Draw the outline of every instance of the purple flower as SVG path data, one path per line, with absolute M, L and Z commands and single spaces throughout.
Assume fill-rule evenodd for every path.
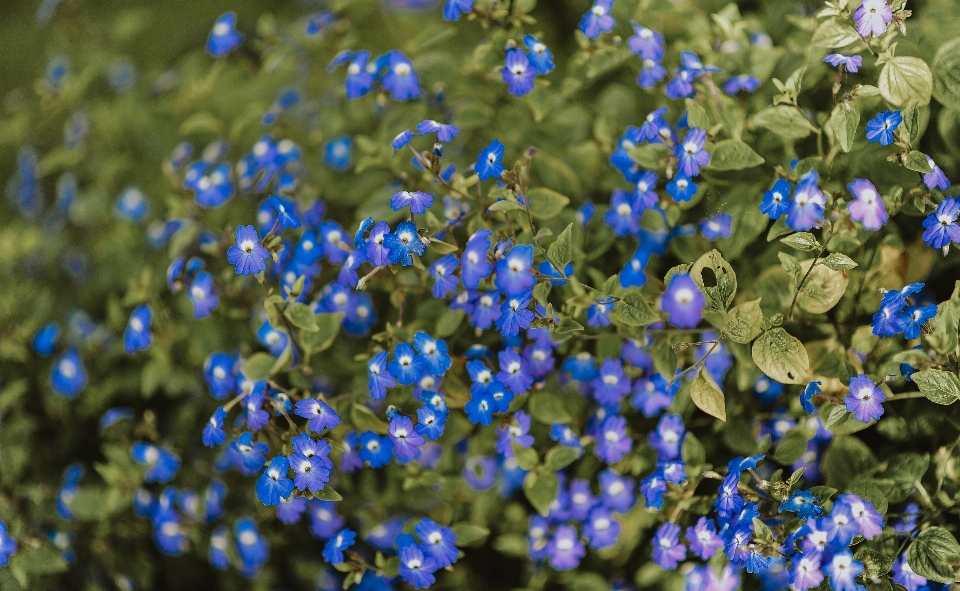
M 844 400 L 847 411 L 853 413 L 858 421 L 866 423 L 872 420 L 878 420 L 884 412 L 882 404 L 886 399 L 884 394 L 873 382 L 870 378 L 863 374 L 859 375 L 851 379 L 849 387 L 850 393 Z
M 657 451 L 658 461 L 672 461 L 680 458 L 680 451 L 685 435 L 685 428 L 680 416 L 676 415 L 664 414 L 659 421 L 656 430 L 651 432 L 648 437 L 650 446 Z
M 936 188 L 943 190 L 950 188 L 951 183 L 940 168 L 930 156 L 926 155 L 927 162 L 931 169 L 931 172 L 925 174 L 923 178 L 924 183 L 928 189 L 932 190 Z
M 674 523 L 668 522 L 662 525 L 657 531 L 654 536 L 651 543 L 653 547 L 652 556 L 655 563 L 665 569 L 670 570 L 675 569 L 680 561 L 686 557 L 687 548 L 679 542 L 680 527 Z
M 697 556 L 702 559 L 706 560 L 714 556 L 717 550 L 723 547 L 723 542 L 717 534 L 713 519 L 704 516 L 699 518 L 697 524 L 693 527 L 688 527 L 686 531 L 686 537 L 690 545 L 690 550 Z
M 608 407 L 614 407 L 618 406 L 623 397 L 630 391 L 630 380 L 624 374 L 622 365 L 618 359 L 604 359 L 597 376 L 591 381 L 594 391 L 594 396 L 601 405 Z
M 236 233 L 236 244 L 229 248 L 227 254 L 228 262 L 236 266 L 236 273 L 242 275 L 256 274 L 266 269 L 265 260 L 270 258 L 270 252 L 260 244 L 260 240 L 256 229 L 251 225 L 238 226 Z
M 425 439 L 415 430 L 410 418 L 401 415 L 397 415 L 389 422 L 388 432 L 390 439 L 393 443 L 394 453 L 397 459 L 398 463 L 404 464 L 417 457 L 420 453 L 420 446 L 424 445 Z
M 885 111 L 877 114 L 877 116 L 866 124 L 866 138 L 872 142 L 878 142 L 882 146 L 889 146 L 894 140 L 894 131 L 898 128 L 902 121 L 902 117 L 900 111 Z
M 534 87 L 534 79 L 537 74 L 537 70 L 530 62 L 526 54 L 521 49 L 513 48 L 507 51 L 504 67 L 502 69 L 502 78 L 504 82 L 508 84 L 508 89 L 510 93 L 517 97 L 521 97 L 531 92 Z
M 598 38 L 601 32 L 610 32 L 615 24 L 615 21 L 609 13 L 615 0 L 596 0 L 590 11 L 585 14 L 580 22 L 579 27 L 586 37 L 592 39 Z
M 756 90 L 761 84 L 759 79 L 750 75 L 742 74 L 731 78 L 724 84 L 723 88 L 725 93 L 732 95 L 742 91 L 750 93 Z
M 569 570 L 577 567 L 585 554 L 585 548 L 578 535 L 576 529 L 569 525 L 561 525 L 557 529 L 547 547 L 550 565 L 557 570 Z
M 823 222 L 823 212 L 826 199 L 823 193 L 818 186 L 819 176 L 816 171 L 812 170 L 802 176 L 800 181 L 797 185 L 793 200 L 790 204 L 786 224 L 792 229 L 799 231 L 809 230 Z
M 404 207 L 409 207 L 411 214 L 424 214 L 426 210 L 432 206 L 434 198 L 430 194 L 418 191 L 399 191 L 392 196 L 390 205 L 394 211 L 398 211 Z
M 667 313 L 669 322 L 676 327 L 684 329 L 693 328 L 701 321 L 703 310 L 706 305 L 706 299 L 693 279 L 687 273 L 678 273 L 671 278 L 666 289 L 661 298 L 661 308 Z
M 862 57 L 858 55 L 853 55 L 849 56 L 837 53 L 836 53 L 825 56 L 824 62 L 837 67 L 843 66 L 849 73 L 857 73 L 862 64 Z
M 732 215 L 725 213 L 720 213 L 702 221 L 700 225 L 700 230 L 704 237 L 712 241 L 721 238 L 726 238 L 730 236 L 732 221 Z
M 866 230 L 878 230 L 888 221 L 888 215 L 884 207 L 884 203 L 875 186 L 868 180 L 856 178 L 848 187 L 855 197 L 855 200 L 848 204 L 848 212 L 853 220 L 860 221 Z
M 605 419 L 601 426 L 597 441 L 595 452 L 598 457 L 610 464 L 618 462 L 629 452 L 632 446 L 633 439 L 626 434 L 626 419 L 615 415 L 611 415 Z
M 602 505 L 614 511 L 621 513 L 625 513 L 633 507 L 635 502 L 634 492 L 635 482 L 632 478 L 621 476 L 611 469 L 607 469 L 600 473 L 598 477 L 600 485 Z
M 512 443 L 515 442 L 522 447 L 529 448 L 534 442 L 533 436 L 529 435 L 529 431 L 531 423 L 531 417 L 523 411 L 517 411 L 514 416 L 516 424 L 505 425 L 498 428 L 498 439 L 496 443 L 496 450 L 505 457 L 513 457 Z
M 678 144 L 675 150 L 676 157 L 678 158 L 678 171 L 690 178 L 697 176 L 700 171 L 700 167 L 705 166 L 710 162 L 710 154 L 704 150 L 706 135 L 704 130 L 696 128 L 691 128 L 687 133 L 682 143 Z
M 893 563 L 892 570 L 894 574 L 893 578 L 893 582 L 901 585 L 909 591 L 915 591 L 927 585 L 928 581 L 926 578 L 916 574 L 907 562 L 907 553 L 905 552 Z
M 853 556 L 849 549 L 844 548 L 836 553 L 828 563 L 823 568 L 825 574 L 829 575 L 831 580 L 831 588 L 835 591 L 857 591 L 862 588 L 856 581 L 856 577 L 860 575 L 863 571 L 863 566 L 861 562 L 854 560 Z M 874 0 L 865 0 L 865 2 L 870 2 Z
M 637 78 L 637 82 L 639 86 L 646 89 L 653 88 L 657 82 L 662 81 L 666 75 L 666 70 L 660 62 L 652 59 L 644 59 L 642 63 L 642 68 Z
M 799 591 L 805 591 L 810 588 L 819 586 L 822 581 L 824 576 L 821 567 L 821 558 L 819 554 L 808 555 L 804 554 L 794 560 L 793 567 L 791 574 L 791 585 Z
M 856 25 L 856 29 L 859 34 L 864 37 L 871 36 L 881 36 L 885 34 L 887 29 L 888 24 L 892 21 L 893 17 L 892 9 L 886 0 L 862 0 L 861 6 L 856 9 L 853 15 Z
M 947 197 L 939 204 L 935 212 L 927 216 L 923 223 L 925 230 L 922 236 L 924 240 L 929 246 L 940 249 L 947 249 L 951 243 L 960 243 L 960 224 L 957 223 L 960 216 L 960 204 L 956 199 Z
M 603 507 L 596 507 L 590 512 L 589 517 L 584 524 L 583 529 L 584 536 L 588 538 L 590 547 L 594 549 L 599 549 L 614 546 L 621 531 L 621 524 L 615 520 L 609 510 Z

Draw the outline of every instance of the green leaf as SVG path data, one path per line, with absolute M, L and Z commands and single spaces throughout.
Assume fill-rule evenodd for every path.
M 436 239 L 431 238 L 430 243 L 431 249 L 439 254 L 443 255 L 457 252 L 459 251 L 458 247 Z
M 865 574 L 870 578 L 886 576 L 890 572 L 894 559 L 882 553 L 866 549 L 859 549 L 854 556 L 855 559 L 863 563 Z
M 751 118 L 753 124 L 767 129 L 782 137 L 793 139 L 801 139 L 810 135 L 814 129 L 809 121 L 797 108 L 786 105 L 779 105 L 764 109 Z
M 844 153 L 850 152 L 857 137 L 857 130 L 860 119 L 860 113 L 859 109 L 855 103 L 848 101 L 844 101 L 834 107 L 826 126 L 829 135 L 833 137 Z
M 554 331 L 559 334 L 564 334 L 584 330 L 583 326 L 569 317 L 563 317 L 555 328 Z
M 565 409 L 556 392 L 549 389 L 545 389 L 531 394 L 529 402 L 529 411 L 532 417 L 542 423 L 549 425 L 560 423 L 566 424 L 572 422 L 572 417 Z
M 503 199 L 496 202 L 489 206 L 488 211 L 499 211 L 522 210 L 523 206 L 515 200 L 509 199 Z
M 849 257 L 841 253 L 831 253 L 822 263 L 834 271 L 840 271 L 852 269 L 859 265 Z
M 801 270 L 801 268 L 798 258 L 781 251 L 777 253 L 783 269 L 786 273 L 795 279 L 798 283 Z
M 766 332 L 755 341 L 752 348 L 752 358 L 761 371 L 774 380 L 787 384 L 806 384 L 809 371 L 809 357 L 801 342 L 783 329 L 778 327 Z
M 896 107 L 902 107 L 912 100 L 917 100 L 919 104 L 924 105 L 929 103 L 933 92 L 933 76 L 931 70 L 924 60 L 910 56 L 898 56 L 891 59 L 884 65 L 881 71 L 878 84 L 882 98 Z
M 849 417 L 853 415 L 845 410 L 845 406 L 830 403 L 823 406 L 821 412 L 821 416 L 824 417 L 824 423 L 827 429 L 832 430 L 846 422 Z
M 579 457 L 582 452 L 579 448 L 562 445 L 558 445 L 547 451 L 544 462 L 544 466 L 548 469 L 556 471 L 564 468 L 569 465 Z
M 371 409 L 355 402 L 350 409 L 351 422 L 358 433 L 362 433 L 366 431 L 372 431 L 381 435 L 388 434 L 388 424 L 377 416 Z
M 931 167 L 926 155 L 918 151 L 914 150 L 906 154 L 906 155 L 903 159 L 903 164 L 907 169 L 924 174 L 931 172 Z
M 462 309 L 446 309 L 438 318 L 434 335 L 438 338 L 445 338 L 453 335 L 459 327 L 466 315 Z
M 257 352 L 246 359 L 241 366 L 241 371 L 246 378 L 255 381 L 263 380 L 270 376 L 270 372 L 273 367 L 276 360 L 272 355 L 264 352 Z
M 518 442 L 514 441 L 511 445 L 515 458 L 519 466 L 525 470 L 529 471 L 535 469 L 539 464 L 539 457 L 537 453 L 534 449 L 520 445 Z
M 295 302 L 286 309 L 285 314 L 292 324 L 298 328 L 307 331 L 317 331 L 318 327 L 315 314 L 309 306 L 298 302 Z
M 556 498 L 559 491 L 559 481 L 556 473 L 550 471 L 540 474 L 534 471 L 528 473 L 524 480 L 523 487 L 526 497 L 536 510 L 544 517 L 549 513 L 550 507 Z
M 935 369 L 928 369 L 913 374 L 912 379 L 917 385 L 921 393 L 934 403 L 945 405 L 949 405 L 960 399 L 960 380 L 954 373 Z
M 550 261 L 554 266 L 559 265 L 558 271 L 562 270 L 573 258 L 572 239 L 572 230 L 573 224 L 569 223 L 547 250 L 547 255 Z
M 785 465 L 791 465 L 803 456 L 807 449 L 809 438 L 806 432 L 801 429 L 794 429 L 789 432 L 781 439 L 776 448 L 774 454 L 774 459 L 779 463 Z
M 920 110 L 917 101 L 911 101 L 901 110 L 902 118 L 902 122 L 897 131 L 899 136 L 910 146 L 916 145 L 920 137 L 922 127 Z
M 893 484 L 887 495 L 890 502 L 900 502 L 904 500 L 915 490 L 930 466 L 930 460 L 929 456 L 913 453 L 902 453 L 891 458 L 884 473 L 883 478 L 891 480 Z
M 649 170 L 655 170 L 662 169 L 667 158 L 671 156 L 673 152 L 669 147 L 663 144 L 649 144 L 649 143 L 634 148 L 629 151 L 630 157 L 642 168 Z
M 567 197 L 550 189 L 544 188 L 536 188 L 528 191 L 526 198 L 530 213 L 534 218 L 541 219 L 550 219 L 558 215 L 566 206 L 570 202 Z
M 68 571 L 68 564 L 59 550 L 47 544 L 43 544 L 38 548 L 26 548 L 14 555 L 11 559 L 11 568 L 16 568 L 29 575 L 41 575 L 61 573 Z
M 640 327 L 652 324 L 660 319 L 658 315 L 654 313 L 639 290 L 635 289 L 629 289 L 622 297 L 620 301 L 617 301 L 611 314 L 612 321 L 629 326 Z
M 714 249 L 700 257 L 689 270 L 690 275 L 708 298 L 709 308 L 723 313 L 731 304 L 737 291 L 737 279 L 736 274 L 731 266 L 718 251 Z M 713 273 L 714 281 L 704 280 L 703 273 L 704 269 L 710 269 Z
M 687 122 L 689 127 L 694 128 L 708 129 L 711 127 L 712 123 L 705 109 L 700 105 L 691 99 L 685 99 L 685 105 L 687 112 Z
M 799 307 L 811 313 L 818 314 L 826 313 L 836 305 L 844 294 L 849 283 L 849 278 L 846 272 L 832 270 L 824 265 L 813 266 L 813 259 L 808 259 L 800 263 L 802 274 L 807 274 L 807 278 L 802 287 L 796 301 Z
M 681 458 L 690 466 L 702 466 L 706 461 L 706 451 L 704 445 L 696 437 L 693 433 L 689 432 L 684 436 L 681 452 Z
M 690 386 L 690 392 L 691 398 L 695 405 L 704 412 L 722 421 L 726 422 L 725 398 L 723 393 L 710 375 L 701 368 Z
M 850 25 L 848 21 L 842 21 L 834 19 L 830 19 L 823 22 L 814 32 L 810 42 L 813 47 L 828 49 L 833 49 L 842 48 L 862 40 L 855 29 Z
M 334 313 L 325 313 L 316 315 L 318 330 L 313 332 L 305 332 L 301 334 L 301 343 L 309 352 L 320 352 L 325 350 L 332 345 L 338 334 L 344 315 L 343 311 Z
M 467 522 L 460 522 L 450 526 L 456 538 L 455 545 L 459 547 L 463 547 L 468 546 L 489 536 L 490 532 L 488 528 L 477 525 Z
M 840 490 L 846 490 L 848 485 L 859 475 L 876 468 L 877 460 L 870 448 L 861 440 L 852 436 L 836 436 L 823 457 L 823 471 L 826 477 L 827 484 Z
M 919 533 L 907 550 L 907 561 L 912 570 L 919 575 L 933 581 L 947 584 L 960 581 L 960 545 L 952 534 L 943 527 L 931 527 Z
M 804 251 L 809 251 L 818 250 L 821 246 L 819 242 L 814 235 L 808 232 L 798 232 L 780 239 L 781 242 L 797 250 Z
M 954 107 L 960 103 L 960 37 L 959 37 L 945 43 L 939 48 L 932 61 L 933 79 L 933 95 L 943 106 Z
M 760 305 L 761 298 L 746 302 L 731 309 L 727 314 L 725 324 L 725 331 L 728 337 L 735 342 L 742 344 L 746 344 L 750 342 L 760 334 L 763 315 Z
M 725 171 L 730 170 L 741 170 L 758 166 L 766 161 L 748 145 L 740 140 L 728 139 L 716 144 L 710 160 L 709 167 L 715 170 Z
M 326 483 L 325 486 L 319 491 L 313 493 L 314 498 L 321 500 L 336 502 L 342 501 L 343 498 L 341 494 L 336 491 L 333 487 Z

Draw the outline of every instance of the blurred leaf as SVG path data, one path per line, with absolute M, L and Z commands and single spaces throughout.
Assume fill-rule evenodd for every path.
M 529 472 L 524 480 L 523 487 L 526 496 L 530 503 L 541 515 L 545 516 L 549 513 L 550 507 L 556 498 L 559 491 L 559 481 L 556 474 L 550 470 L 541 474 L 534 472 Z
M 690 386 L 690 392 L 691 398 L 695 405 L 704 412 L 722 421 L 726 422 L 726 417 L 725 398 L 723 393 L 710 375 L 701 367 Z
M 712 169 L 721 171 L 736 170 L 741 170 L 758 166 L 766 161 L 748 145 L 740 140 L 728 139 L 715 144 L 709 165 Z
M 489 536 L 490 530 L 484 527 L 465 522 L 462 522 L 451 525 L 453 532 L 456 537 L 456 546 L 461 547 L 466 547 Z
M 257 381 L 265 379 L 270 376 L 271 369 L 272 369 L 276 360 L 272 355 L 264 352 L 258 352 L 253 354 L 244 361 L 241 367 L 241 371 L 246 378 L 253 381 Z
M 531 215 L 537 219 L 550 219 L 557 216 L 566 206 L 569 202 L 568 198 L 550 189 L 542 188 L 536 188 L 529 191 L 526 197 Z

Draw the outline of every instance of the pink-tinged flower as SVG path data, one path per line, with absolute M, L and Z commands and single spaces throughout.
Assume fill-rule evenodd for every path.
M 856 30 L 861 36 L 866 37 L 871 35 L 876 36 L 881 36 L 886 33 L 887 27 L 893 18 L 892 9 L 885 0 L 862 0 L 862 5 L 854 11 L 853 18 L 856 23 Z
M 856 198 L 848 205 L 848 211 L 852 219 L 861 222 L 866 230 L 878 230 L 888 221 L 888 215 L 885 210 L 884 203 L 875 186 L 868 180 L 858 178 L 847 186 Z

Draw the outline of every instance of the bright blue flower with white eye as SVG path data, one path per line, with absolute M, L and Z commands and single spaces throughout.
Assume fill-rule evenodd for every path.
M 418 191 L 399 191 L 392 196 L 390 204 L 393 211 L 398 211 L 405 207 L 409 207 L 411 214 L 423 214 L 428 208 L 432 207 L 434 199 L 433 196 L 427 193 Z
M 205 361 L 204 366 L 204 380 L 210 388 L 212 395 L 218 399 L 224 399 L 236 386 L 236 380 L 234 372 L 234 368 L 237 362 L 237 357 L 221 352 L 212 353 Z
M 355 544 L 356 532 L 346 528 L 344 528 L 328 539 L 324 547 L 322 554 L 323 558 L 328 564 L 335 565 L 342 563 L 344 559 L 343 551 Z
M 404 54 L 398 51 L 391 51 L 387 56 L 387 71 L 382 80 L 383 87 L 390 92 L 393 99 L 403 101 L 419 97 L 421 93 L 420 82 L 411 62 Z
M 442 142 L 448 142 L 458 135 L 459 131 L 455 125 L 449 124 L 443 124 L 433 120 L 424 120 L 417 124 L 416 131 L 421 135 L 426 135 L 432 133 L 436 134 L 437 141 Z
M 539 75 L 546 75 L 553 71 L 555 67 L 553 54 L 546 45 L 531 35 L 524 35 L 523 41 L 529 52 L 527 55 L 530 62 L 535 68 Z
M 351 100 L 359 98 L 365 95 L 372 89 L 374 82 L 374 77 L 368 69 L 368 63 L 370 56 L 369 51 L 363 50 L 351 56 L 349 52 L 345 55 L 352 58 L 347 68 L 347 74 L 345 80 L 345 87 L 346 97 Z
M 246 410 L 246 420 L 248 428 L 252 431 L 257 431 L 264 427 L 269 421 L 270 416 L 268 412 L 262 409 L 265 396 L 265 387 L 262 383 L 258 383 L 257 387 L 248 395 L 244 401 L 244 406 Z
M 296 204 L 292 200 L 273 195 L 268 198 L 270 203 L 278 213 L 278 219 L 281 227 L 286 228 L 295 229 L 299 228 L 301 224 L 298 215 L 299 215 Z
M 657 429 L 649 434 L 649 443 L 651 447 L 657 451 L 657 456 L 660 461 L 672 461 L 680 458 L 680 451 L 685 435 L 685 428 L 681 419 L 678 415 L 664 414 L 658 422 Z
M 797 185 L 788 213 L 786 221 L 787 226 L 798 231 L 808 230 L 823 223 L 823 213 L 826 202 L 826 197 L 818 185 L 819 177 L 817 171 L 811 170 L 803 175 Z
M 431 440 L 437 440 L 444 431 L 446 415 L 427 405 L 426 405 L 417 410 L 418 425 L 416 427 L 416 431 L 425 438 Z
M 496 263 L 496 274 L 495 285 L 508 296 L 517 295 L 532 290 L 537 281 L 530 270 L 533 263 L 533 245 L 517 245 L 510 251 L 508 255 Z
M 273 506 L 279 504 L 282 499 L 290 496 L 294 489 L 294 483 L 286 476 L 289 469 L 288 460 L 282 456 L 276 456 L 271 461 L 258 480 L 256 487 L 257 498 L 266 506 Z
M 392 458 L 394 445 L 391 439 L 387 437 L 381 437 L 371 431 L 367 431 L 360 436 L 360 446 L 359 455 L 361 460 L 369 463 L 372 468 L 379 468 L 388 464 Z
M 269 557 L 269 546 L 267 541 L 259 532 L 255 524 L 250 518 L 244 517 L 239 520 L 235 527 L 235 538 L 237 542 L 236 548 L 243 566 L 241 573 L 251 578 L 256 574 Z
M 419 331 L 414 335 L 414 345 L 420 354 L 418 357 L 419 366 L 421 371 L 434 376 L 441 376 L 452 366 L 452 360 L 449 355 L 449 350 L 445 341 L 434 339 L 425 332 Z
M 923 239 L 929 246 L 943 250 L 945 255 L 951 243 L 960 243 L 960 225 L 957 220 L 960 216 L 960 203 L 954 198 L 946 197 L 937 207 L 936 211 L 928 215 L 922 224 L 924 228 Z
M 485 392 L 479 392 L 472 395 L 471 399 L 465 406 L 465 412 L 472 423 L 486 426 L 492 422 L 493 409 L 495 404 L 492 397 Z
M 409 221 L 404 221 L 399 224 L 394 232 L 384 237 L 384 245 L 389 251 L 390 262 L 393 264 L 399 263 L 404 266 L 409 266 L 413 264 L 412 254 L 422 256 L 426 251 L 426 246 L 420 238 L 415 222 Z
M 615 0 L 595 0 L 594 4 L 589 12 L 585 13 L 580 22 L 579 28 L 588 39 L 595 39 L 599 37 L 601 32 L 610 32 L 615 24 L 615 21 L 609 13 Z
M 307 432 L 292 438 L 294 453 L 287 458 L 295 474 L 294 481 L 296 488 L 316 492 L 323 490 L 330 477 L 333 467 L 333 462 L 328 458 L 331 449 L 329 444 L 325 439 L 314 440 Z
M 664 54 L 664 39 L 662 35 L 657 32 L 642 26 L 635 22 L 632 22 L 635 35 L 628 39 L 628 46 L 631 52 L 639 56 L 645 60 L 661 61 Z
M 443 19 L 453 21 L 459 20 L 463 12 L 470 13 L 473 9 L 474 0 L 446 0 L 443 11 Z
M 508 89 L 510 93 L 517 97 L 521 97 L 531 92 L 534 87 L 534 80 L 537 75 L 537 70 L 530 61 L 526 54 L 523 50 L 515 48 L 507 50 L 504 66 L 501 71 L 503 81 L 508 84 Z
M 519 395 L 528 391 L 533 384 L 533 378 L 526 369 L 526 365 L 521 356 L 512 349 L 506 349 L 499 353 L 500 371 L 496 376 L 497 380 L 507 387 L 514 393 Z
M 404 385 L 412 384 L 418 381 L 423 371 L 422 361 L 416 353 L 411 345 L 407 343 L 399 343 L 394 350 L 394 360 L 388 363 L 389 374 L 394 377 L 399 384 Z
M 804 519 L 817 518 L 821 516 L 823 511 L 822 507 L 815 503 L 821 498 L 806 490 L 799 490 L 794 492 L 791 496 L 781 502 L 779 509 L 780 512 L 788 511 L 796 513 L 800 519 Z
M 144 478 L 146 482 L 167 483 L 173 479 L 180 467 L 180 459 L 174 454 L 164 448 L 140 441 L 134 444 L 131 449 L 131 457 L 139 463 L 148 467 Z
M 393 445 L 393 452 L 399 464 L 405 464 L 416 458 L 420 455 L 420 448 L 425 442 L 424 438 L 415 428 L 410 418 L 399 414 L 391 419 L 388 428 L 388 435 Z
M 223 407 L 218 407 L 205 426 L 202 433 L 202 441 L 205 446 L 209 447 L 213 447 L 222 443 L 225 438 L 225 434 L 223 427 L 227 414 Z
M 219 570 L 225 570 L 229 568 L 229 558 L 227 554 L 227 550 L 230 542 L 229 537 L 229 529 L 225 526 L 220 525 L 211 533 L 210 544 L 209 560 L 212 565 Z
M 603 361 L 597 374 L 591 381 L 594 398 L 603 406 L 609 408 L 616 408 L 622 399 L 630 390 L 630 380 L 624 374 L 623 368 L 619 359 L 608 358 Z
M 604 420 L 599 430 L 595 452 L 598 457 L 610 464 L 618 462 L 629 452 L 634 441 L 626 432 L 626 419 L 616 415 L 611 415 Z
M 706 137 L 706 131 L 696 128 L 691 128 L 687 133 L 682 143 L 678 144 L 675 150 L 675 154 L 678 160 L 677 169 L 687 177 L 692 178 L 698 175 L 700 171 L 700 167 L 706 166 L 710 161 L 710 155 L 704 148 Z
M 599 374 L 595 360 L 589 352 L 581 352 L 575 355 L 567 357 L 562 364 L 562 369 L 570 374 L 573 379 L 586 383 L 596 378 Z
M 58 394 L 72 399 L 85 387 L 87 380 L 87 375 L 78 351 L 75 347 L 70 347 L 59 358 L 51 370 L 51 382 L 53 390 Z
M 458 259 L 452 253 L 444 256 L 432 263 L 429 269 L 430 276 L 434 278 L 435 282 L 432 291 L 432 295 L 436 298 L 443 298 L 449 293 L 456 290 L 459 280 L 459 278 L 453 273 L 459 265 Z
M 41 328 L 34 337 L 32 341 L 32 347 L 36 353 L 42 356 L 48 356 L 53 353 L 60 334 L 60 327 L 55 323 L 49 323 Z
M 227 12 L 219 17 L 216 21 L 208 37 L 206 48 L 209 53 L 216 58 L 222 58 L 238 47 L 241 43 L 243 39 L 243 35 L 235 30 L 236 20 L 236 14 L 232 12 Z
M 785 179 L 781 178 L 775 182 L 773 187 L 765 193 L 759 209 L 771 219 L 775 220 L 790 210 L 792 203 L 790 196 L 792 191 L 792 184 Z
M 586 227 L 592 220 L 596 212 L 596 208 L 592 201 L 588 199 L 581 206 L 576 213 L 577 220 L 581 227 Z
M 500 300 L 501 296 L 499 292 L 494 290 L 482 293 L 476 299 L 475 306 L 472 310 L 470 318 L 471 324 L 476 327 L 485 330 L 491 327 L 499 318 L 501 314 Z
M 644 59 L 642 63 L 642 68 L 637 78 L 637 82 L 640 87 L 646 89 L 653 88 L 656 84 L 664 79 L 666 75 L 666 68 L 658 61 L 651 59 Z
M 931 171 L 923 175 L 923 181 L 926 187 L 930 190 L 939 189 L 944 191 L 951 187 L 951 183 L 942 170 L 934 161 L 931 157 L 925 154 L 926 159 Z
M 534 438 L 529 433 L 531 422 L 531 417 L 521 410 L 516 412 L 514 416 L 516 424 L 509 424 L 499 427 L 497 431 L 498 437 L 496 444 L 497 451 L 505 458 L 512 458 L 514 455 L 512 444 L 516 443 L 521 447 L 528 448 L 532 446 L 534 442 Z
M 404 130 L 396 136 L 391 143 L 394 153 L 409 144 L 413 137 L 419 135 L 409 130 Z
M 482 150 L 479 155 L 475 166 L 475 170 L 480 180 L 487 180 L 493 177 L 500 178 L 504 170 L 504 166 L 500 161 L 504 153 L 505 147 L 499 140 L 494 139 L 491 144 Z
M 646 171 L 636 179 L 636 183 L 635 190 L 633 194 L 633 209 L 640 215 L 644 210 L 655 207 L 658 204 L 659 198 L 653 189 L 654 189 L 658 180 L 658 175 L 650 171 Z
M 749 93 L 753 92 L 758 89 L 761 83 L 759 79 L 750 75 L 742 74 L 731 78 L 724 84 L 723 89 L 727 94 L 733 95 L 741 91 Z
M 856 582 L 856 577 L 860 575 L 864 571 L 863 564 L 855 559 L 849 549 L 842 547 L 823 567 L 823 572 L 830 576 L 830 584 L 832 591 L 857 591 L 863 587 Z
M 732 230 L 732 215 L 725 213 L 720 213 L 702 221 L 700 225 L 700 230 L 704 237 L 711 241 L 729 237 Z
M 367 367 L 368 373 L 368 388 L 374 400 L 383 398 L 386 394 L 386 390 L 397 385 L 387 366 L 387 361 L 388 353 L 384 350 L 374 355 L 370 360 Z
M 324 150 L 324 162 L 333 169 L 341 172 L 347 170 L 351 165 L 352 152 L 353 142 L 351 137 L 345 135 L 333 139 L 326 144 Z
M 326 429 L 334 429 L 340 422 L 340 416 L 327 404 L 321 400 L 313 398 L 305 398 L 297 402 L 295 414 L 309 420 L 308 426 L 311 431 L 319 433 Z
M 413 543 L 400 548 L 399 574 L 401 579 L 418 590 L 430 587 L 436 580 L 433 573 L 439 568 L 436 563 L 431 557 L 425 557 L 423 551 Z
M 706 300 L 704 295 L 691 277 L 685 273 L 676 273 L 670 280 L 664 293 L 661 298 L 661 308 L 667 313 L 669 323 L 679 328 L 694 328 L 702 319 L 703 310 L 706 305 Z
M 863 374 L 859 375 L 851 379 L 849 386 L 849 395 L 844 398 L 846 410 L 853 413 L 858 421 L 865 423 L 875 420 L 879 420 L 884 411 L 882 404 L 887 398 L 881 389 L 877 387 L 869 377 Z
M 239 471 L 245 475 L 250 476 L 257 473 L 263 466 L 266 461 L 265 455 L 269 450 L 269 444 L 262 442 L 254 442 L 252 432 L 244 432 L 231 443 L 231 449 L 235 456 L 236 461 L 235 464 Z
M 837 53 L 834 53 L 826 56 L 823 61 L 836 67 L 842 67 L 851 73 L 857 73 L 862 64 L 862 57 L 858 55 L 853 55 L 849 56 Z
M 677 174 L 671 182 L 666 185 L 666 189 L 676 203 L 690 201 L 696 193 L 698 189 L 697 184 L 693 182 L 688 178 L 681 174 Z
M 520 331 L 528 329 L 531 325 L 535 317 L 534 312 L 529 307 L 532 293 L 530 291 L 507 297 L 501 306 L 500 310 L 501 314 L 496 321 L 496 327 L 503 334 L 507 336 L 513 336 L 519 334 Z
M 124 189 L 121 193 L 115 205 L 114 210 L 117 216 L 135 222 L 141 222 L 147 214 L 149 209 L 148 200 L 142 191 L 137 187 L 131 186 Z
M 900 111 L 885 111 L 877 114 L 877 116 L 866 124 L 866 138 L 872 142 L 878 142 L 882 146 L 887 146 L 894 142 L 894 133 L 903 120 Z
M 265 321 L 258 330 L 257 335 L 258 339 L 268 350 L 274 357 L 279 357 L 288 346 L 289 340 L 287 334 L 272 327 L 269 323 Z
M 464 249 L 462 257 L 462 267 L 461 276 L 464 286 L 475 289 L 479 286 L 480 281 L 488 277 L 493 269 L 493 264 L 486 259 L 490 246 L 490 237 L 493 233 L 489 230 L 480 229 L 470 237 Z
M 695 79 L 695 74 L 689 70 L 681 69 L 676 75 L 667 85 L 665 91 L 666 96 L 672 100 L 676 100 L 684 98 L 689 98 L 695 96 L 696 92 L 691 82 Z
M 927 322 L 935 317 L 937 313 L 937 305 L 929 305 L 927 306 L 908 306 L 903 311 L 903 320 L 902 324 L 903 328 L 904 338 L 909 339 L 915 339 L 920 338 L 922 328 Z
M 176 556 L 181 554 L 186 550 L 187 544 L 187 538 L 179 522 L 180 518 L 174 511 L 165 511 L 154 518 L 154 528 L 153 532 L 154 540 L 161 552 L 169 556 Z
M 611 469 L 607 468 L 598 475 L 600 485 L 602 505 L 618 513 L 625 513 L 631 509 L 635 503 L 634 491 L 636 485 L 633 478 L 623 477 Z
M 236 273 L 242 275 L 257 274 L 266 269 L 265 260 L 270 258 L 270 252 L 260 244 L 259 237 L 255 228 L 251 225 L 238 226 L 236 234 L 236 244 L 229 248 L 227 254 L 228 262 L 236 266 Z
M 423 518 L 415 527 L 416 534 L 421 540 L 419 547 L 425 556 L 433 560 L 439 568 L 445 568 L 456 562 L 458 554 L 455 544 L 457 539 L 452 529 L 448 527 L 441 526 L 429 518 Z
M 312 499 L 309 503 L 310 528 L 311 534 L 320 539 L 325 540 L 331 537 L 336 532 L 344 526 L 344 520 L 336 513 L 336 504 L 331 501 L 324 501 L 317 499 Z

